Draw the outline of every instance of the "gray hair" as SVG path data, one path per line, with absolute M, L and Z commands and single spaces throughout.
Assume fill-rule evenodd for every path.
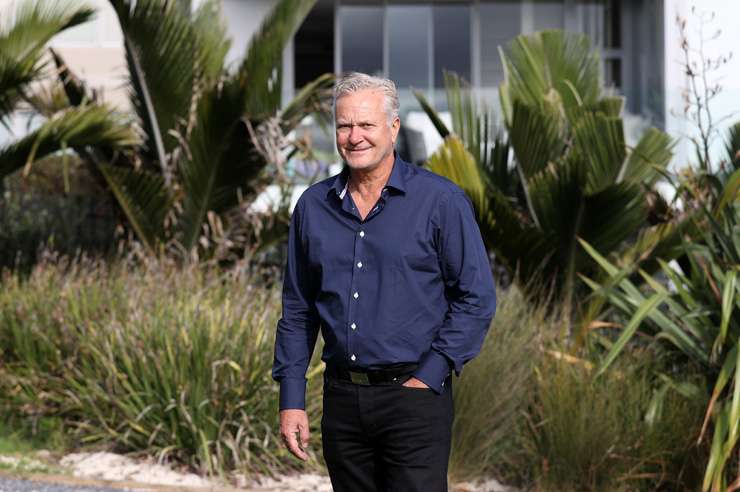
M 334 89 L 334 95 L 333 99 L 335 115 L 336 113 L 336 102 L 340 97 L 364 90 L 375 90 L 383 93 L 385 101 L 385 111 L 387 116 L 389 127 L 394 119 L 399 116 L 399 109 L 400 105 L 397 90 L 395 84 L 392 80 L 380 77 L 372 76 L 364 73 L 356 72 L 348 72 L 338 79 Z

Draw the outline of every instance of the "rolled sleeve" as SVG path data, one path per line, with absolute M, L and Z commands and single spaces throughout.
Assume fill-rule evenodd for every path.
M 449 307 L 437 337 L 432 341 L 431 349 L 422 359 L 415 376 L 436 391 L 440 391 L 444 380 L 451 368 L 459 375 L 464 364 L 478 354 L 495 313 L 496 299 L 495 286 L 486 249 L 483 243 L 470 201 L 462 191 L 449 195 L 440 201 L 438 220 L 438 249 Z
M 310 280 L 310 273 L 301 235 L 301 220 L 304 202 L 299 201 L 291 218 L 288 243 L 288 250 L 282 296 L 282 316 L 277 325 L 272 375 L 275 380 L 280 382 L 280 410 L 292 408 L 297 409 L 305 408 L 306 373 L 317 339 L 319 328 L 319 319 L 314 305 L 315 289 Z

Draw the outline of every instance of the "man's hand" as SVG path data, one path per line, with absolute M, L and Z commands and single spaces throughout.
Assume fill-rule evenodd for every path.
M 287 409 L 280 411 L 280 431 L 283 442 L 292 454 L 304 461 L 308 461 L 308 456 L 305 450 L 307 448 L 310 435 L 308 418 L 305 410 L 299 409 Z M 300 445 L 296 435 L 297 433 L 300 440 Z
M 407 387 L 418 388 L 430 388 L 425 383 L 418 379 L 414 377 L 412 377 L 405 382 L 404 381 L 403 386 Z

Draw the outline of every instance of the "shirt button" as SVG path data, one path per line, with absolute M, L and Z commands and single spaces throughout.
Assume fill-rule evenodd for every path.
M 365 235 L 364 231 L 360 231 L 359 233 L 360 237 L 364 237 Z
M 362 262 L 358 262 L 357 265 L 358 268 L 362 268 L 363 265 Z
M 357 327 L 355 323 L 352 323 L 351 325 L 351 329 L 355 330 L 356 328 Z
M 353 296 L 356 300 L 359 296 L 359 293 L 357 292 L 356 291 L 353 295 Z
M 353 361 L 357 360 L 356 359 L 356 357 L 353 353 L 350 358 Z

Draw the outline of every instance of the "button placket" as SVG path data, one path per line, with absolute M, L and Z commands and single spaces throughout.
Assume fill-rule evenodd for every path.
M 356 333 L 357 329 L 357 321 L 359 310 L 359 304 L 361 297 L 359 277 L 364 266 L 362 260 L 364 249 L 363 245 L 365 234 L 364 230 L 358 229 L 355 234 L 353 263 L 355 267 L 352 272 L 350 291 L 351 298 L 348 313 L 347 347 L 347 353 L 351 362 L 355 362 L 357 359 L 356 347 L 354 347 L 352 334 Z

